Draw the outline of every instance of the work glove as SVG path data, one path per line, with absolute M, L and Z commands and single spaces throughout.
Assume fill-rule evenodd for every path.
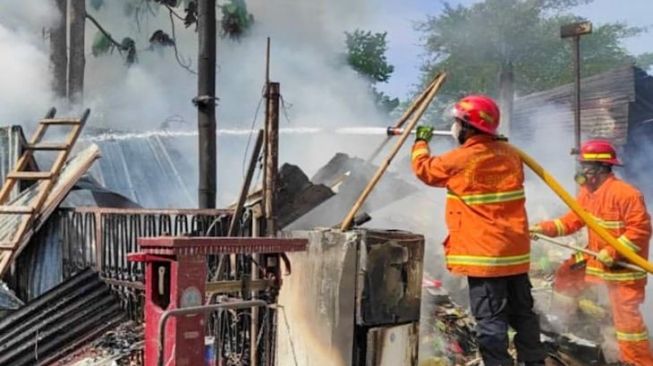
M 544 231 L 542 227 L 538 224 L 529 227 L 529 233 L 532 238 L 535 234 L 544 234 Z
M 608 267 L 612 267 L 614 264 L 614 259 L 607 249 L 603 249 L 597 254 L 597 259 L 602 263 Z
M 432 139 L 433 133 L 433 127 L 429 126 L 425 126 L 421 125 L 423 126 L 418 126 L 416 130 L 416 137 L 415 141 L 423 141 L 428 142 Z

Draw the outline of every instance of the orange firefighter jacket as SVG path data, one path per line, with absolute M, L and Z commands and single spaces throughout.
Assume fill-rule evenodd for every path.
M 649 243 L 651 235 L 651 223 L 642 194 L 634 187 L 612 175 L 593 193 L 582 186 L 577 198 L 580 205 L 597 220 L 598 224 L 609 231 L 620 242 L 643 257 L 648 259 Z M 609 268 L 593 257 L 577 254 L 575 257 L 578 262 L 587 260 L 586 271 L 586 280 L 594 282 L 608 281 L 622 283 L 646 283 L 646 272 L 639 272 L 618 267 Z M 545 235 L 550 236 L 560 236 L 569 235 L 579 230 L 584 226 L 584 222 L 572 211 L 557 219 L 540 223 Z M 616 250 L 600 238 L 597 234 L 590 230 L 588 237 L 588 249 L 597 252 L 605 248 L 617 260 L 623 260 Z
M 488 135 L 477 135 L 470 138 L 461 146 L 441 156 L 431 156 L 427 142 L 417 141 L 412 148 L 412 168 L 417 177 L 425 183 L 431 186 L 447 188 L 446 219 L 449 235 L 444 244 L 447 266 L 450 271 L 456 274 L 478 277 L 498 277 L 526 273 L 530 265 L 530 244 L 523 186 L 524 178 L 522 160 L 508 144 Z

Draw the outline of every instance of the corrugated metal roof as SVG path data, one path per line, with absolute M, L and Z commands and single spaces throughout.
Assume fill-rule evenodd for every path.
M 581 79 L 581 133 L 586 136 L 607 138 L 620 145 L 626 143 L 628 130 L 629 116 L 629 104 L 636 101 L 636 71 L 642 72 L 632 66 L 624 66 L 598 75 Z M 574 132 L 573 103 L 574 84 L 568 84 L 563 86 L 517 98 L 515 102 L 512 129 L 511 134 L 527 141 L 532 139 L 533 131 L 537 129 L 535 118 L 539 121 L 545 120 L 549 127 L 570 133 Z M 547 115 L 542 119 L 542 113 Z
M 0 364 L 19 366 L 24 365 L 45 364 L 58 358 L 75 348 L 96 338 L 107 330 L 125 320 L 125 315 L 121 309 L 119 300 L 112 292 L 108 285 L 101 281 L 98 275 L 89 269 L 73 277 L 0 321 Z
M 189 189 L 191 185 L 187 182 L 185 174 L 189 171 L 187 159 L 174 149 L 170 143 L 165 137 L 155 136 L 140 138 L 97 141 L 102 153 L 102 159 L 91 169 L 91 173 L 108 189 L 119 193 L 146 208 L 165 208 L 196 207 L 195 200 Z

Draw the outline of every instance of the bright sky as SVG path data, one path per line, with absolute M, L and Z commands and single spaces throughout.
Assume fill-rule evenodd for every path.
M 425 19 L 426 15 L 439 13 L 443 7 L 444 0 L 384 0 L 379 2 L 378 15 L 374 22 L 373 31 L 387 31 L 389 44 L 388 57 L 391 64 L 395 66 L 395 71 L 388 84 L 380 85 L 380 89 L 393 96 L 404 98 L 412 90 L 418 81 L 421 62 L 421 34 L 413 29 L 415 22 Z M 608 22 L 625 22 L 632 26 L 650 27 L 650 31 L 637 37 L 629 39 L 625 43 L 628 50 L 634 54 L 653 51 L 653 0 L 595 0 L 593 3 L 576 8 L 573 12 L 591 20 L 596 26 Z M 450 4 L 462 4 L 467 5 L 478 0 L 450 0 Z

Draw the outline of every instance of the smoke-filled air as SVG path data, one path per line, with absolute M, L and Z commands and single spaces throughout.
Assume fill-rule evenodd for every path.
M 653 204 L 653 76 L 653 34 L 650 30 L 651 0 L 608 1 L 468 0 L 86 0 L 5 0 L 0 2 L 0 179 L 0 346 L 0 364 L 27 365 L 38 359 L 78 365 L 117 359 L 118 365 L 191 364 L 224 365 L 394 365 L 398 366 L 519 365 L 653 365 L 648 327 L 653 326 L 653 302 L 647 280 L 653 266 L 648 260 Z M 239 309 L 176 318 L 163 333 L 182 335 L 158 348 L 158 322 L 163 311 L 218 303 Z M 210 240 L 148 247 L 137 243 L 137 237 L 161 236 L 208 236 Z M 79 135 L 55 132 L 41 139 L 42 129 L 77 125 L 64 117 L 79 118 L 87 108 L 91 111 Z M 278 121 L 278 128 L 266 131 L 262 151 L 252 157 L 258 132 L 270 121 Z M 215 136 L 201 127 L 215 104 Z M 269 82 L 280 83 L 280 98 L 270 95 Z M 528 167 L 524 152 L 543 168 Z M 34 328 L 31 319 L 43 320 L 43 330 Z M 242 236 L 233 242 L 214 238 Z M 215 155 L 206 147 L 215 141 Z

